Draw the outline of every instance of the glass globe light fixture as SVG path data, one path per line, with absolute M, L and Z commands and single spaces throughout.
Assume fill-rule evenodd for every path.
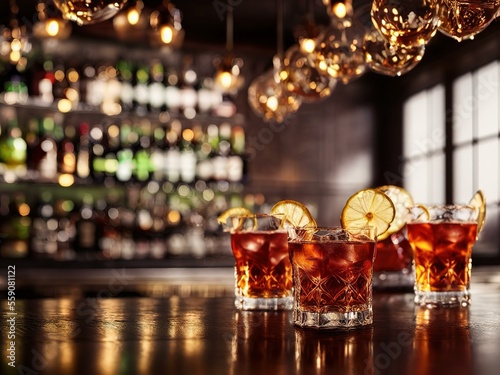
M 358 29 L 351 26 L 347 27 L 339 26 L 337 22 L 333 22 L 319 35 L 317 46 L 314 53 L 315 65 L 320 72 L 327 75 L 332 78 L 339 80 L 346 84 L 364 74 L 366 70 L 366 65 L 364 60 L 363 41 L 363 35 Z
M 298 95 L 302 98 L 304 102 L 314 102 L 319 101 L 329 96 L 336 85 L 337 80 L 329 76 L 324 74 L 315 66 L 313 54 L 304 53 L 299 45 L 294 45 L 285 52 L 285 56 L 283 60 L 283 68 L 284 72 L 282 76 L 283 83 L 287 91 Z
M 71 23 L 67 20 L 63 19 L 58 10 L 54 9 L 50 9 L 48 3 L 45 1 L 40 1 L 37 5 L 37 10 L 38 22 L 35 23 L 33 27 L 33 33 L 36 38 L 43 39 L 47 38 L 58 39 L 65 39 L 69 37 L 72 30 Z
M 241 68 L 243 65 L 243 60 L 238 58 L 233 58 L 232 54 L 228 53 L 221 58 L 213 62 L 217 68 L 214 78 L 215 88 L 224 94 L 228 94 L 235 95 L 244 83 L 244 79 L 241 73 Z
M 327 12 L 330 17 L 332 22 L 336 24 L 337 27 L 347 27 L 351 26 L 354 13 L 352 2 L 352 0 L 322 0 L 327 10 Z
M 377 73 L 389 76 L 399 76 L 408 72 L 416 66 L 422 60 L 425 50 L 425 46 L 418 46 L 408 47 L 393 45 L 384 38 L 377 29 L 373 28 L 365 34 L 363 45 L 365 53 L 365 60 L 368 67 L 373 71 Z
M 116 15 L 123 7 L 127 2 L 127 0 L 53 0 L 56 7 L 61 11 L 63 18 L 73 21 L 79 25 L 83 25 L 92 24 L 104 21 Z
M 371 11 L 371 16 L 373 24 L 388 41 L 392 44 L 408 47 L 424 45 L 436 34 L 439 23 L 438 13 L 440 0 L 373 0 Z
M 155 43 L 175 48 L 179 48 L 181 46 L 184 39 L 184 31 L 181 24 L 182 16 L 180 10 L 176 8 L 173 4 L 165 0 L 165 4 L 158 10 L 153 11 L 150 16 L 150 24 L 152 31 L 152 41 Z
M 294 36 L 297 41 L 300 48 L 304 53 L 312 53 L 316 47 L 316 40 L 322 30 L 322 26 L 318 25 L 315 21 L 314 16 L 314 0 L 308 0 L 307 7 L 307 12 L 304 18 L 304 22 L 296 26 L 294 30 Z
M 149 19 L 149 12 L 144 9 L 144 4 L 141 0 L 137 0 L 134 5 L 124 9 L 113 18 L 113 26 L 119 39 L 126 41 L 141 41 L 148 37 Z
M 224 94 L 229 94 L 233 95 L 237 94 L 238 90 L 243 86 L 244 80 L 242 75 L 240 75 L 240 70 L 243 65 L 243 60 L 238 58 L 234 58 L 233 45 L 233 9 L 229 6 L 227 11 L 226 20 L 226 52 L 222 58 L 216 58 L 214 61 L 217 71 L 214 77 L 215 87 Z
M 298 110 L 302 102 L 301 98 L 297 95 L 287 92 L 279 75 L 283 75 L 280 60 L 276 57 L 274 59 L 274 68 L 255 78 L 248 88 L 248 101 L 250 106 L 255 113 L 266 121 L 275 121 L 280 123 Z
M 500 6 L 500 0 L 485 0 L 478 2 L 459 0 L 441 0 L 439 7 L 439 19 L 440 23 L 438 30 L 445 35 L 453 38 L 460 42 L 466 39 L 473 39 L 474 36 L 485 29 L 496 17 Z

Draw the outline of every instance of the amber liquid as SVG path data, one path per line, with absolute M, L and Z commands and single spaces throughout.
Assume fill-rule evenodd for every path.
M 407 223 L 408 239 L 413 249 L 416 275 L 416 289 L 424 292 L 443 291 L 463 291 L 468 289 L 471 275 L 471 252 L 477 233 L 477 223 L 454 223 Z
M 500 1 L 470 0 L 466 1 L 444 0 L 440 2 L 439 14 L 440 22 L 439 30 L 445 34 L 454 38 L 460 41 L 465 38 L 473 36 L 487 27 L 493 19 L 500 5 Z
M 299 243 L 289 242 L 289 249 L 293 267 L 294 287 L 294 294 L 300 308 L 305 311 L 322 313 L 331 312 L 341 312 L 360 311 L 369 309 L 372 298 L 372 283 L 373 263 L 375 248 L 375 242 L 327 241 L 329 242 L 305 242 Z
M 236 288 L 243 297 L 258 298 L 278 298 L 291 296 L 292 286 L 292 270 L 288 252 L 287 232 L 263 232 L 251 232 L 233 233 L 231 236 L 232 250 L 235 258 L 236 264 L 235 272 L 236 276 Z
M 413 256 L 411 246 L 406 238 L 404 238 L 403 234 L 398 234 L 397 238 L 393 240 L 392 236 L 377 242 L 376 249 L 376 256 L 374 264 L 374 272 L 381 272 L 385 271 L 392 272 L 401 271 L 410 267 L 411 267 Z

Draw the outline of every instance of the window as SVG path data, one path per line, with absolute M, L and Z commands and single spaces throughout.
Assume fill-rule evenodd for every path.
M 441 84 L 430 89 L 417 94 L 407 100 L 403 108 L 404 138 L 403 142 L 405 187 L 410 191 L 416 202 L 427 203 L 444 202 L 445 195 L 445 104 L 444 88 Z
M 450 89 L 445 91 L 445 85 L 438 85 L 409 97 L 404 103 L 403 124 L 404 185 L 412 194 L 417 202 L 428 203 L 448 203 L 446 197 L 454 203 L 467 203 L 479 188 L 484 192 L 487 202 L 487 214 L 485 227 L 474 249 L 474 255 L 499 258 L 499 217 L 500 187 L 499 180 L 500 162 L 500 118 L 499 114 L 500 86 L 500 63 L 495 61 L 478 69 L 455 78 L 450 83 Z M 452 108 L 446 108 L 447 99 L 450 104 Z M 452 97 L 446 99 L 446 92 Z M 447 119 L 450 126 L 446 127 Z

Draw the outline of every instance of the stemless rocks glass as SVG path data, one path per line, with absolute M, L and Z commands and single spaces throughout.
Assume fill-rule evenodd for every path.
M 411 290 L 414 284 L 413 257 L 413 251 L 407 239 L 406 231 L 406 227 L 381 241 L 377 241 L 376 250 L 376 258 L 374 264 L 374 271 L 373 286 L 377 289 L 403 289 L 407 288 Z
M 473 246 L 476 240 L 478 231 L 477 210 L 470 206 L 460 205 L 439 205 L 426 207 L 418 206 L 412 208 L 410 221 L 407 225 L 408 239 L 414 251 L 415 279 L 415 302 L 419 305 L 468 305 L 470 301 L 471 255 Z
M 373 320 L 372 307 L 372 286 L 373 264 L 375 252 L 375 230 L 372 226 L 356 229 L 328 228 L 289 228 L 289 251 L 293 269 L 294 303 L 293 318 L 296 325 L 303 327 L 310 327 L 322 329 L 349 328 L 371 324 Z
M 231 233 L 231 246 L 235 261 L 235 307 L 242 310 L 291 310 L 293 304 L 292 287 L 292 270 L 288 254 L 287 233 L 283 226 L 283 219 L 282 215 L 250 214 L 244 215 L 230 216 L 225 225 L 225 230 Z

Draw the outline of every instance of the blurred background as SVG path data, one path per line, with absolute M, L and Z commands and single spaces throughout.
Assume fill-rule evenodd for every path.
M 92 1 L 80 12 L 79 1 L 5 1 L 0 4 L 0 91 L 0 253 L 2 265 L 14 262 L 35 277 L 42 270 L 82 268 L 88 270 L 121 266 L 136 268 L 231 267 L 233 263 L 228 240 L 215 218 L 229 207 L 244 206 L 256 212 L 266 212 L 280 199 L 293 199 L 305 203 L 321 225 L 338 225 L 341 210 L 350 195 L 363 188 L 391 184 L 404 186 L 419 203 L 467 203 L 478 188 L 484 191 L 487 202 L 486 226 L 474 250 L 474 264 L 499 264 L 499 93 L 499 25 L 495 18 L 499 3 L 472 10 L 480 23 L 470 34 L 451 37 L 437 28 L 437 15 L 425 25 L 423 16 L 416 21 L 421 35 L 414 46 L 400 42 L 396 53 L 370 33 L 375 30 L 370 11 L 384 8 L 384 1 L 355 0 L 351 3 L 313 0 L 275 1 L 115 1 Z M 313 40 L 312 50 L 302 43 Z

